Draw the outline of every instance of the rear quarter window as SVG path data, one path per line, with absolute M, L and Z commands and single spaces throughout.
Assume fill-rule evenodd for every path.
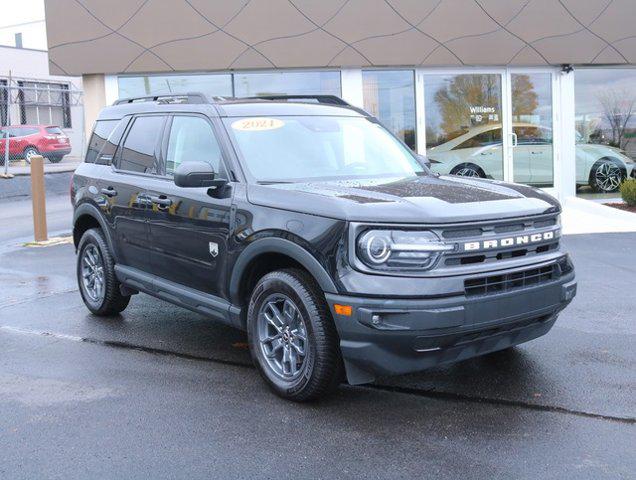
M 47 128 L 45 129 L 48 134 L 57 135 L 63 135 L 63 132 L 59 127 L 53 126 L 49 127 L 45 127 Z
M 119 122 L 119 120 L 97 120 L 93 132 L 90 138 L 85 159 L 85 163 L 95 163 L 98 155 L 104 146 L 107 140 Z M 48 127 L 47 132 L 51 128 L 58 128 L 56 127 Z

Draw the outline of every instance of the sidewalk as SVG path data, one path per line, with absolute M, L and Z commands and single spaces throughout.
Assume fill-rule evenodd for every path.
M 67 156 L 59 163 L 52 163 L 47 160 L 44 163 L 44 173 L 47 174 L 52 173 L 73 172 L 82 161 L 80 157 L 75 157 Z M 8 173 L 14 176 L 30 176 L 30 166 L 23 160 L 14 162 L 10 162 L 8 169 Z M 4 164 L 0 168 L 0 173 L 4 173 Z M 0 183 L 2 180 L 0 177 Z
M 603 205 L 599 203 L 592 201 L 575 197 L 569 197 L 562 202 L 563 209 L 562 218 L 562 222 L 563 234 L 607 233 L 616 232 L 636 232 L 636 214 Z

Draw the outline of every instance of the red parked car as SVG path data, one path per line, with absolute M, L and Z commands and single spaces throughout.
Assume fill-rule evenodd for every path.
M 16 126 L 0 127 L 0 164 L 4 164 L 4 160 L 6 140 L 6 131 L 9 130 L 9 153 L 11 159 L 15 159 L 24 158 L 29 164 L 31 159 L 35 155 L 41 155 L 52 163 L 56 163 L 61 161 L 63 157 L 71 152 L 71 147 L 70 140 L 58 126 L 50 125 L 14 125 Z

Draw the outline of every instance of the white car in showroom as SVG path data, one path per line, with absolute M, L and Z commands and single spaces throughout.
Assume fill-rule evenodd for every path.
M 437 146 L 427 149 L 427 156 L 431 162 L 433 171 L 438 173 L 487 178 L 503 179 L 502 142 L 502 126 L 494 124 L 471 128 L 465 133 Z M 577 186 L 589 185 L 594 191 L 606 193 L 616 191 L 625 178 L 635 176 L 634 161 L 618 148 L 597 144 L 576 143 L 576 178 Z M 542 186 L 550 186 L 553 181 L 552 129 L 528 123 L 513 123 L 513 131 L 517 137 L 517 144 L 514 148 L 514 182 Z

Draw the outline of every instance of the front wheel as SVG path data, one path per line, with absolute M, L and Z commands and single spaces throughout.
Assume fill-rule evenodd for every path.
M 253 361 L 270 388 L 281 397 L 295 401 L 311 401 L 325 396 L 335 389 L 343 377 L 343 369 L 337 333 L 327 304 L 319 287 L 307 273 L 298 269 L 287 269 L 269 273 L 260 279 L 253 291 L 249 304 L 247 321 L 249 345 Z
M 485 174 L 481 168 L 475 165 L 471 164 L 462 164 L 464 165 L 459 165 L 453 169 L 449 174 L 453 175 L 476 178 L 485 178 Z
M 590 185 L 595 192 L 602 193 L 609 193 L 617 191 L 625 176 L 623 170 L 618 163 L 610 159 L 601 159 L 592 167 L 590 175 Z
M 130 300 L 130 296 L 122 295 L 119 282 L 116 277 L 114 267 L 115 263 L 101 229 L 96 228 L 85 231 L 79 243 L 76 270 L 79 289 L 83 300 L 88 309 L 95 315 L 105 316 L 118 314 L 126 308 Z

